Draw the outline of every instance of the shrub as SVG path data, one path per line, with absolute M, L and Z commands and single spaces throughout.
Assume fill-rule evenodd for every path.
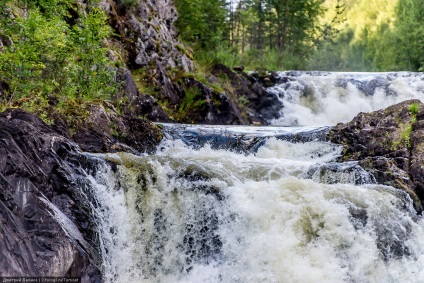
M 78 106 L 95 99 L 108 99 L 116 90 L 118 86 L 114 81 L 114 69 L 111 62 L 107 56 L 107 51 L 102 42 L 110 33 L 109 27 L 106 23 L 106 15 L 100 9 L 90 8 L 87 13 L 80 12 L 80 18 L 76 20 L 72 27 L 66 22 L 70 0 L 40 0 L 30 2 L 29 6 L 19 6 L 20 1 L 11 1 L 1 4 L 4 8 L 2 17 L 0 21 L 0 38 L 9 38 L 13 42 L 0 48 L 0 78 L 6 86 L 0 94 L 0 108 L 20 106 L 30 111 L 43 113 L 49 106 L 49 101 L 54 101 L 54 104 L 65 108 L 72 104 Z M 23 10 L 27 9 L 23 15 L 17 17 L 13 15 Z

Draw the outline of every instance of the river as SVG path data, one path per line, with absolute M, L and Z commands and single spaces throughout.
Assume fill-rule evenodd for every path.
M 355 162 L 337 163 L 342 147 L 325 141 L 325 136 L 334 124 L 351 120 L 357 113 L 377 110 L 410 98 L 424 98 L 424 86 L 423 75 L 418 73 L 356 73 L 280 72 L 280 84 L 268 90 L 279 96 L 284 105 L 281 118 L 271 121 L 272 127 L 248 127 L 163 124 L 166 135 L 155 154 L 134 155 L 127 153 L 98 155 L 86 154 L 91 158 L 98 159 L 98 169 L 86 175 L 96 198 L 92 205 L 96 212 L 103 259 L 103 271 L 106 282 L 126 283 L 131 282 L 178 282 L 182 283 L 221 282 L 281 283 L 294 282 L 424 282 L 424 221 L 416 213 L 407 194 L 395 188 L 376 184 L 375 179 Z

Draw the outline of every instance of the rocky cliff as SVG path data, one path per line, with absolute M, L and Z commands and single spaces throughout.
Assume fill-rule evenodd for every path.
M 78 164 L 72 169 L 70 160 L 81 162 L 84 158 L 79 159 L 76 146 L 49 128 L 38 118 L 31 114 L 18 110 L 4 112 L 0 114 L 0 251 L 0 276 L 62 276 L 81 277 L 83 282 L 101 282 L 101 274 L 99 268 L 101 261 L 96 247 L 98 240 L 95 235 L 91 209 L 87 204 L 81 188 L 85 184 L 79 183 L 76 175 Z

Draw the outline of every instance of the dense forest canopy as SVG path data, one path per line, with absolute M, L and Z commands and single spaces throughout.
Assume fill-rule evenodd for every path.
M 423 69 L 424 2 L 420 0 L 284 0 L 175 0 L 180 15 L 177 25 L 182 39 L 196 50 L 198 60 L 204 63 L 220 62 L 232 65 L 241 64 L 253 68 L 340 70 L 366 71 L 410 70 L 415 71 Z

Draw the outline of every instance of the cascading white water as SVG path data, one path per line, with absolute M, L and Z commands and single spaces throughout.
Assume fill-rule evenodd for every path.
M 424 99 L 424 73 L 337 73 L 313 72 L 280 72 L 279 76 L 283 82 L 268 90 L 280 98 L 284 106 L 281 118 L 271 121 L 273 125 L 291 126 L 296 125 L 334 125 L 340 122 L 347 122 L 360 112 L 369 112 L 382 109 L 394 104 L 410 99 Z
M 316 282 L 417 282 L 424 279 L 424 222 L 416 217 L 407 194 L 392 188 L 373 184 L 354 185 L 355 179 L 341 178 L 337 174 L 348 176 L 362 174 L 362 179 L 372 184 L 372 178 L 359 169 L 325 172 L 345 183 L 327 184 L 318 168 L 322 169 L 339 154 L 339 148 L 324 142 L 293 143 L 271 139 L 254 154 L 244 155 L 221 150 L 214 150 L 207 146 L 196 151 L 177 141 L 169 142 L 155 156 L 136 156 L 128 154 L 110 154 L 102 157 L 119 164 L 114 173 L 106 164 L 92 180 L 99 203 L 103 204 L 100 224 L 103 241 L 104 270 L 106 282 Z M 319 148 L 328 153 L 321 155 L 317 154 Z
M 89 179 L 95 192 L 96 203 L 95 207 L 101 237 L 104 277 L 107 283 L 141 282 L 182 283 L 221 282 L 225 283 L 242 282 L 254 283 L 263 282 L 424 282 L 424 221 L 415 213 L 408 194 L 394 188 L 375 184 L 374 178 L 354 162 L 342 163 L 335 162 L 341 151 L 341 147 L 315 138 L 326 128 L 284 128 L 189 126 L 166 125 L 165 129 L 174 133 L 162 142 L 156 154 L 139 156 L 123 153 L 96 156 L 104 161 Z M 222 136 L 262 137 L 264 141 L 255 148 L 248 146 L 241 153 L 207 144 L 196 148 L 192 132 Z M 311 113 L 326 123 L 333 123 L 332 113 L 324 111 Z M 295 113 L 286 112 L 291 108 L 286 103 L 282 123 L 295 119 Z M 298 137 L 304 134 L 309 138 L 292 138 L 290 133 Z

